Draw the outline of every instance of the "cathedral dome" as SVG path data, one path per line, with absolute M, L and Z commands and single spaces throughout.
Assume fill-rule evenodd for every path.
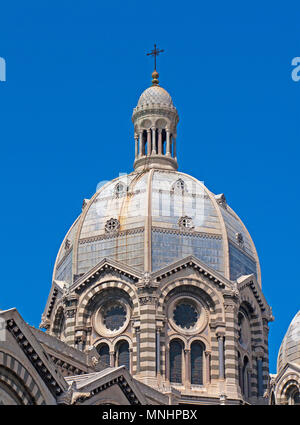
M 135 152 L 134 172 L 117 178 L 101 187 L 90 200 L 85 200 L 82 212 L 67 234 L 59 251 L 55 265 L 53 279 L 71 284 L 80 276 L 88 272 L 105 258 L 120 262 L 140 272 L 155 272 L 189 256 L 197 258 L 213 270 L 233 281 L 244 275 L 254 274 L 261 285 L 259 262 L 255 247 L 247 230 L 240 219 L 228 205 L 224 194 L 214 195 L 201 182 L 187 174 L 178 172 L 176 146 L 178 114 L 171 97 L 158 83 L 158 73 L 154 70 L 152 85 L 143 92 L 133 113 Z
M 153 85 L 145 90 L 141 95 L 138 102 L 137 106 L 140 107 L 144 105 L 155 104 L 161 104 L 167 106 L 173 106 L 172 98 L 171 97 L 167 91 L 161 87 L 157 85 Z
M 279 373 L 287 363 L 292 363 L 300 365 L 300 312 L 299 310 L 293 319 L 286 333 L 281 345 L 278 356 L 277 363 L 277 373 Z
M 255 247 L 247 230 L 241 221 L 227 203 L 224 195 L 214 195 L 198 180 L 186 174 L 177 171 L 152 169 L 119 177 L 100 188 L 90 200 L 85 200 L 83 211 L 66 236 L 59 251 L 54 270 L 54 279 L 71 283 L 78 277 L 88 272 L 104 258 L 109 258 L 131 267 L 141 272 L 154 272 L 188 256 L 192 255 L 228 279 L 235 280 L 242 275 L 255 274 L 260 284 L 260 272 L 259 263 Z

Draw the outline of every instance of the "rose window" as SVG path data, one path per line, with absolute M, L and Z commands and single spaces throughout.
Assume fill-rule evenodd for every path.
M 115 305 L 110 307 L 105 311 L 103 318 L 104 325 L 111 331 L 115 331 L 121 328 L 124 324 L 126 320 L 126 311 L 123 306 L 119 305 Z
M 107 233 L 111 233 L 119 230 L 120 224 L 118 220 L 112 218 L 106 222 L 105 226 L 105 230 Z
M 179 303 L 175 308 L 173 314 L 173 318 L 176 325 L 184 329 L 188 329 L 193 328 L 196 324 L 198 320 L 198 313 L 196 309 L 192 304 L 188 303 Z
M 192 218 L 185 216 L 180 218 L 178 223 L 181 228 L 188 229 L 193 229 L 194 227 Z

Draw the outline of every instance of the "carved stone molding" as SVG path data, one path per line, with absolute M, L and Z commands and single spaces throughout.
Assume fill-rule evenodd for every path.
M 39 326 L 40 329 L 44 329 L 48 330 L 50 327 L 51 323 L 50 319 L 49 319 L 44 315 L 42 315 L 41 322 Z
M 151 304 L 152 305 L 157 305 L 158 299 L 157 301 L 157 297 L 153 296 L 141 296 L 140 298 L 139 296 L 139 301 L 141 305 Z
M 151 289 L 153 290 L 157 288 L 158 286 L 157 282 L 152 278 L 150 273 L 149 272 L 145 272 L 143 276 L 139 281 L 137 285 L 137 286 L 141 292 L 144 289 Z
M 66 317 L 69 318 L 74 318 L 76 314 L 76 309 L 67 309 L 65 315 L 66 313 Z

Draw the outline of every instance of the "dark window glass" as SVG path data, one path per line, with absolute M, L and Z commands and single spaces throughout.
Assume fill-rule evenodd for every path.
M 294 404 L 296 405 L 300 405 L 300 394 L 299 392 L 295 392 L 297 393 L 294 395 Z
M 118 347 L 118 354 L 117 352 L 118 360 L 118 366 L 126 366 L 127 369 L 130 370 L 130 364 L 129 349 L 129 345 L 127 341 L 124 341 L 120 343 Z
M 102 344 L 101 346 L 97 347 L 98 352 L 100 357 L 100 361 L 104 364 L 108 366 L 110 365 L 110 361 L 109 348 L 107 344 Z
M 120 329 L 123 325 L 126 319 L 126 313 L 125 309 L 121 306 L 117 305 L 110 308 L 105 312 L 104 319 L 104 323 L 107 328 L 112 331 Z
M 193 305 L 186 303 L 182 303 L 178 305 L 177 305 L 174 311 L 174 313 L 173 317 L 176 324 L 182 328 L 188 329 L 192 327 L 196 324 L 198 318 L 198 314 L 196 310 Z
M 180 342 L 176 341 L 172 341 L 170 344 L 170 382 L 177 383 L 181 383 L 182 381 L 182 345 Z
M 203 354 L 204 348 L 202 343 L 198 342 L 194 342 L 191 346 L 191 383 L 197 385 L 202 385 L 203 383 Z

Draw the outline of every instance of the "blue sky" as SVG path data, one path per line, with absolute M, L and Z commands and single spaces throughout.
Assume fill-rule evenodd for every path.
M 80 212 L 83 198 L 90 198 L 99 182 L 133 170 L 134 144 L 131 115 L 140 94 L 151 82 L 152 60 L 145 55 L 156 43 L 166 51 L 157 59 L 161 85 L 170 92 L 180 115 L 178 130 L 178 153 L 179 169 L 196 177 L 215 193 L 225 193 L 228 202 L 245 223 L 253 238 L 260 258 L 264 293 L 273 310 L 275 322 L 270 324 L 270 371 L 275 372 L 278 348 L 291 320 L 299 308 L 299 153 L 299 124 L 300 84 L 291 79 L 291 60 L 300 54 L 299 2 L 233 2 L 165 1 L 154 3 L 142 1 L 13 1 L 1 3 L 0 24 L 0 54 L 7 62 L 7 82 L 0 82 L 1 198 L 1 285 L 0 308 L 16 307 L 27 322 L 38 327 L 50 287 L 55 256 L 66 231 Z

